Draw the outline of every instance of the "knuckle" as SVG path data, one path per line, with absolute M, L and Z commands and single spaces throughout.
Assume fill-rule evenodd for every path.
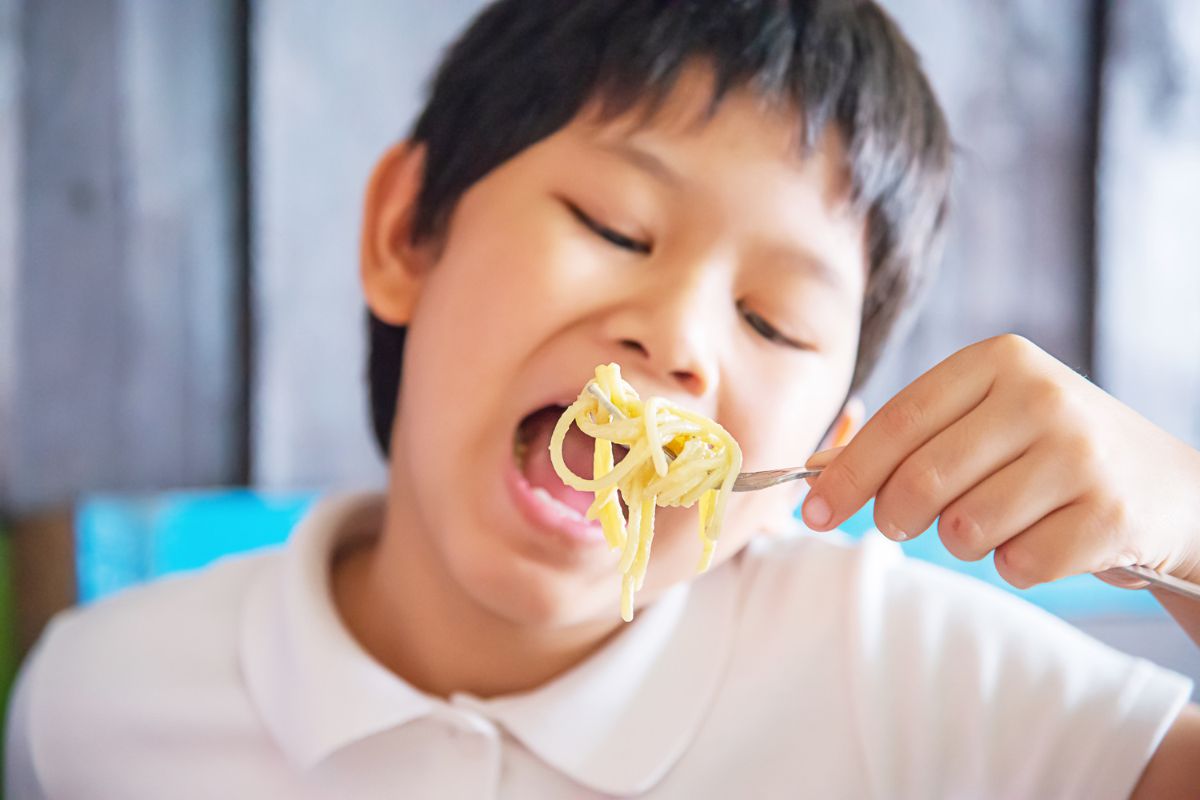
M 921 463 L 902 467 L 895 479 L 895 492 L 911 503 L 927 507 L 936 505 L 942 497 L 946 486 L 944 477 L 937 464 L 927 463 Z
M 900 440 L 910 440 L 916 437 L 923 428 L 925 414 L 918 403 L 908 398 L 895 398 L 880 411 L 879 424 L 884 434 L 890 438 Z
M 859 495 L 866 491 L 866 479 L 860 467 L 852 461 L 847 459 L 839 459 L 832 464 L 826 472 L 826 474 L 832 473 L 833 480 L 830 485 L 839 485 L 852 494 Z
M 1033 342 L 1023 336 L 1012 333 L 1007 333 L 991 338 L 988 343 L 994 355 L 1004 363 L 1013 364 L 1027 364 L 1037 359 L 1041 351 Z
M 1059 447 L 1068 473 L 1078 476 L 1086 483 L 1102 489 L 1106 488 L 1107 480 L 1105 470 L 1101 467 L 1102 457 L 1095 438 L 1085 431 L 1074 431 L 1064 434 Z
M 1112 539 L 1120 539 L 1120 534 L 1126 530 L 1130 522 L 1130 511 L 1128 503 L 1125 499 L 1119 496 L 1109 495 L 1105 500 L 1097 503 L 1098 507 L 1093 516 L 1094 535 Z
M 1065 387 L 1055 380 L 1048 378 L 1039 378 L 1027 392 L 1027 406 L 1034 416 L 1043 420 L 1057 421 L 1071 412 L 1071 399 Z

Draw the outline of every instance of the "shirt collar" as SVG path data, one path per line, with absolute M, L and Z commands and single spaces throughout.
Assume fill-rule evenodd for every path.
M 280 558 L 250 587 L 243 612 L 239 648 L 248 691 L 265 725 L 292 761 L 302 768 L 310 767 L 336 750 L 364 737 L 428 714 L 439 702 L 399 679 L 368 655 L 346 629 L 332 601 L 329 564 L 338 545 L 355 537 L 377 534 L 382 522 L 382 505 L 377 495 L 350 495 L 321 501 L 295 528 Z
M 656 784 L 681 757 L 704 721 L 725 673 L 731 651 L 740 593 L 737 589 L 738 562 L 734 560 L 690 583 L 674 588 L 644 611 L 606 647 L 572 670 L 533 692 L 488 700 L 460 698 L 500 724 L 539 757 L 580 784 L 602 793 L 621 795 L 642 793 Z
M 450 705 L 470 709 L 496 722 L 548 765 L 588 788 L 611 794 L 637 794 L 655 785 L 681 756 L 700 727 L 724 675 L 731 651 L 741 593 L 738 589 L 739 559 L 733 559 L 709 573 L 666 593 L 593 656 L 546 685 L 527 693 L 483 700 L 463 693 L 450 697 Z M 346 631 L 329 592 L 329 562 L 337 545 L 352 537 L 378 531 L 382 518 L 381 497 L 360 495 L 322 501 L 297 528 L 274 570 L 263 574 L 247 597 L 241 634 L 241 652 L 248 688 L 268 729 L 295 763 L 303 768 L 360 739 L 435 712 L 446 703 L 422 693 L 374 661 Z

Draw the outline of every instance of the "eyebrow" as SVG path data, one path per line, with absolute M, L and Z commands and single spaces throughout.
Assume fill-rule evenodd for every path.
M 622 159 L 664 183 L 676 188 L 685 182 L 683 176 L 654 154 L 642 148 L 627 142 L 603 142 L 598 145 L 601 149 Z

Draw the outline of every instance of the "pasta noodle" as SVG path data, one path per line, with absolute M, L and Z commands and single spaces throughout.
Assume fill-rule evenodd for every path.
M 701 551 L 698 573 L 708 569 L 721 528 L 726 502 L 742 464 L 741 449 L 731 435 L 716 422 L 656 396 L 642 402 L 633 387 L 622 379 L 618 364 L 597 366 L 594 379 L 562 414 L 549 441 L 553 467 L 565 484 L 577 490 L 595 492 L 595 499 L 585 515 L 599 520 L 610 549 L 621 550 L 621 616 L 627 622 L 632 620 L 635 592 L 642 587 L 652 545 L 656 506 L 690 506 L 699 503 Z M 573 423 L 595 440 L 592 480 L 575 474 L 566 464 L 562 453 L 565 436 Z M 587 388 L 594 383 L 626 419 L 615 418 Z M 625 446 L 629 450 L 619 463 L 614 463 L 613 444 Z M 618 492 L 630 511 L 626 521 L 618 499 Z M 664 451 L 664 446 L 675 455 L 672 461 Z

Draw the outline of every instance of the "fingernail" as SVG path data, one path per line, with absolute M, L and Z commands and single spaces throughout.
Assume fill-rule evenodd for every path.
M 829 504 L 822 497 L 810 494 L 803 504 L 802 515 L 806 523 L 810 528 L 818 530 L 823 529 L 828 525 L 832 517 L 832 510 Z
M 909 538 L 908 534 L 902 531 L 896 531 L 892 537 L 895 541 L 900 542 L 907 540 Z

